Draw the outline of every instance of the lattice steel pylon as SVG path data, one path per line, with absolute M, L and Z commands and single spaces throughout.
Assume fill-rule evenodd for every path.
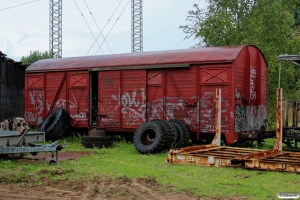
M 49 53 L 52 58 L 61 58 L 62 56 L 62 0 L 50 0 L 49 17 L 50 18 L 49 23 Z
M 143 50 L 143 20 L 142 4 L 142 0 L 132 0 L 131 5 L 132 5 L 131 10 L 132 17 L 131 26 L 131 34 L 132 48 L 132 52 L 142 52 Z

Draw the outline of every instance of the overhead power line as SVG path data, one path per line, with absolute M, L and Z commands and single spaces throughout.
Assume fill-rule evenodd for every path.
M 17 7 L 31 3 L 38 1 L 40 0 L 35 0 L 33 1 L 32 1 L 25 3 L 14 6 L 6 8 L 0 10 L 1 11 L 13 8 Z
M 117 19 L 114 24 L 105 38 L 106 39 L 109 35 L 111 31 L 114 27 L 117 22 L 122 14 L 126 8 L 130 1 L 131 0 L 129 0 L 122 11 Z M 104 41 L 103 41 L 100 46 L 101 47 L 103 45 Z M 100 48 L 99 48 L 95 54 L 96 55 Z
M 106 40 L 104 37 L 103 33 L 99 26 L 98 25 L 98 24 L 95 19 L 93 15 L 92 14 L 92 13 L 89 8 L 85 0 L 84 1 L 85 3 L 87 8 L 88 8 L 89 11 L 92 17 L 100 32 L 100 33 L 102 36 L 109 49 L 112 54 L 113 54 L 111 49 Z
M 74 0 L 75 3 L 82 16 L 90 31 L 97 43 L 99 47 L 98 51 L 100 48 L 102 52 L 102 54 L 104 54 L 104 53 L 101 48 L 101 47 L 98 42 L 90 27 L 86 20 L 79 7 L 76 1 L 77 0 Z
M 102 30 L 103 32 L 108 23 L 109 22 L 116 11 L 121 3 L 122 3 L 122 0 L 121 0 L 119 4 L 118 4 L 116 8 L 106 23 Z M 88 55 L 88 54 L 98 39 L 101 34 L 99 33 L 96 39 L 91 46 L 86 55 Z

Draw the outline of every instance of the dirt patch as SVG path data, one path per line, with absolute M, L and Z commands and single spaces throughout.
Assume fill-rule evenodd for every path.
M 173 199 L 188 200 L 194 200 L 198 199 L 205 200 L 212 200 L 225 199 L 223 198 L 205 197 L 197 198 L 192 192 L 186 191 L 180 191 L 172 186 L 164 186 L 158 182 L 152 177 L 140 177 L 135 179 L 131 179 L 126 176 L 118 178 L 106 178 L 96 173 L 91 180 L 84 179 L 61 181 L 53 181 L 44 176 L 43 175 L 49 174 L 52 176 L 68 173 L 75 173 L 72 169 L 67 171 L 58 168 L 55 170 L 51 170 L 43 169 L 36 173 L 36 175 L 41 175 L 44 177 L 39 180 L 40 184 L 36 185 L 37 180 L 35 175 L 30 177 L 24 182 L 17 185 L 2 183 L 0 183 L 0 200 L 7 200 L 26 199 L 31 200 L 35 199 L 44 200 L 95 200 L 117 200 L 121 199 L 128 200 L 144 200 L 148 199 L 159 200 Z M 95 152 L 70 152 L 59 152 L 59 161 L 74 159 L 84 156 L 93 154 Z M 39 154 L 36 156 L 26 156 L 19 160 L 23 162 L 43 162 L 53 159 L 51 154 Z M 240 199 L 248 199 L 244 197 L 232 197 L 227 199 L 235 200 Z
M 49 199 L 72 200 L 108 199 L 115 200 L 120 199 L 129 200 L 141 200 L 152 199 L 156 200 L 169 199 L 193 200 L 198 199 L 188 192 L 176 192 L 173 187 L 164 187 L 153 178 L 151 177 L 147 177 L 135 179 L 131 179 L 125 176 L 124 177 L 112 179 L 112 178 L 102 180 L 99 175 L 95 175 L 93 181 L 87 181 L 83 180 L 73 181 L 54 182 L 47 179 L 43 180 L 43 184 L 39 186 L 34 186 L 31 184 L 21 186 L 9 185 L 1 183 L 0 186 L 0 200 L 25 199 L 38 199 L 45 200 Z
M 86 180 L 82 179 L 74 181 L 64 181 L 54 182 L 45 177 L 42 180 L 42 184 L 38 186 L 34 185 L 34 181 L 27 181 L 27 183 L 22 186 L 18 186 L 10 184 L 0 183 L 0 200 L 27 199 L 32 199 L 51 200 L 55 199 L 66 200 L 78 200 L 107 199 L 116 200 L 122 199 L 127 200 L 152 199 L 156 200 L 169 199 L 177 199 L 188 200 L 199 199 L 187 192 L 176 192 L 175 187 L 164 187 L 153 178 L 151 177 L 143 177 L 135 179 L 131 179 L 126 176 L 119 178 L 103 178 L 102 176 L 95 174 L 92 180 Z M 55 154 L 47 153 L 41 153 L 34 156 L 30 155 L 22 156 L 20 160 L 22 162 L 40 162 L 49 161 L 55 158 Z M 59 161 L 70 160 L 79 158 L 83 156 L 94 154 L 96 152 L 85 152 L 67 151 L 65 152 L 59 152 Z M 45 169 L 38 172 L 37 175 L 46 174 L 59 175 L 67 172 L 59 170 L 50 171 Z M 75 173 L 72 170 L 66 173 Z

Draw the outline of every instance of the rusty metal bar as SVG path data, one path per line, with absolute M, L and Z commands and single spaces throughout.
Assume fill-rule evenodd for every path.
M 282 62 L 280 59 L 279 70 L 279 77 L 278 84 L 278 88 L 280 88 L 281 76 L 281 74 Z
M 283 108 L 284 112 L 283 120 L 281 121 L 283 121 L 283 125 L 285 126 L 289 126 L 288 123 L 289 119 L 288 115 L 289 107 L 289 103 L 286 99 L 282 101 L 284 102 L 284 104 Z
M 245 160 L 253 158 L 257 158 L 262 156 L 273 155 L 275 153 L 274 150 L 265 150 L 267 151 L 262 151 L 252 152 L 248 154 L 239 156 L 236 158 L 240 160 Z
M 282 151 L 282 88 L 277 88 L 276 91 L 276 99 L 277 97 L 276 104 L 276 141 L 274 145 L 273 150 L 278 151 Z
M 283 171 L 287 172 L 300 173 L 300 162 L 299 157 L 300 159 L 300 153 L 292 152 L 277 152 L 271 156 L 259 158 L 257 159 L 249 159 L 245 161 L 245 168 L 260 169 L 264 170 Z
M 292 126 L 298 127 L 298 103 L 299 102 L 295 101 L 293 103 L 293 122 Z
M 215 146 L 221 146 L 221 90 L 220 88 L 216 88 L 216 95 L 215 112 L 215 135 L 211 144 Z
M 241 167 L 245 168 L 266 170 L 281 171 L 300 173 L 300 153 L 296 152 L 285 152 L 273 150 L 264 150 L 252 149 L 229 147 L 222 146 L 220 147 L 209 145 L 204 145 L 202 146 L 192 147 L 173 150 L 171 155 L 169 151 L 169 153 L 166 162 L 170 163 L 193 164 L 205 166 L 226 167 Z

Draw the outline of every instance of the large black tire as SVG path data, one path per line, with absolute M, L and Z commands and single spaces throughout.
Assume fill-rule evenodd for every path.
M 112 146 L 114 141 L 113 137 L 111 136 L 105 135 L 101 135 L 103 136 L 83 136 L 81 137 L 81 141 L 82 145 L 86 148 L 91 148 L 95 147 L 100 148 L 108 148 Z
M 165 135 L 166 134 L 168 137 L 168 141 L 167 139 L 166 147 L 164 148 L 168 149 L 169 147 L 173 147 L 175 144 L 177 137 L 175 130 L 175 127 L 170 123 L 166 121 L 164 121 L 160 119 L 156 119 L 154 120 L 150 120 L 153 122 L 159 123 L 162 127 Z
M 174 119 L 169 121 L 177 130 L 178 136 L 177 134 L 177 139 L 175 145 L 176 148 L 180 148 L 186 146 L 190 138 L 190 132 L 186 124 L 182 121 L 180 120 Z
M 176 144 L 178 136 L 178 130 L 171 122 L 167 121 L 166 122 L 171 127 L 171 131 L 170 134 L 171 140 L 170 147 L 176 147 Z
M 163 128 L 164 129 L 160 123 L 153 121 L 148 121 L 139 126 L 134 135 L 134 143 L 135 147 L 139 152 L 144 154 L 151 153 L 157 153 L 162 151 L 166 149 L 168 142 L 168 135 L 164 132 Z
M 66 132 L 70 125 L 70 123 L 71 119 L 69 114 L 63 109 L 61 108 L 57 108 L 57 109 L 50 113 L 48 116 L 39 128 L 39 131 L 41 131 L 45 132 L 45 136 L 47 141 L 54 141 L 60 139 Z

